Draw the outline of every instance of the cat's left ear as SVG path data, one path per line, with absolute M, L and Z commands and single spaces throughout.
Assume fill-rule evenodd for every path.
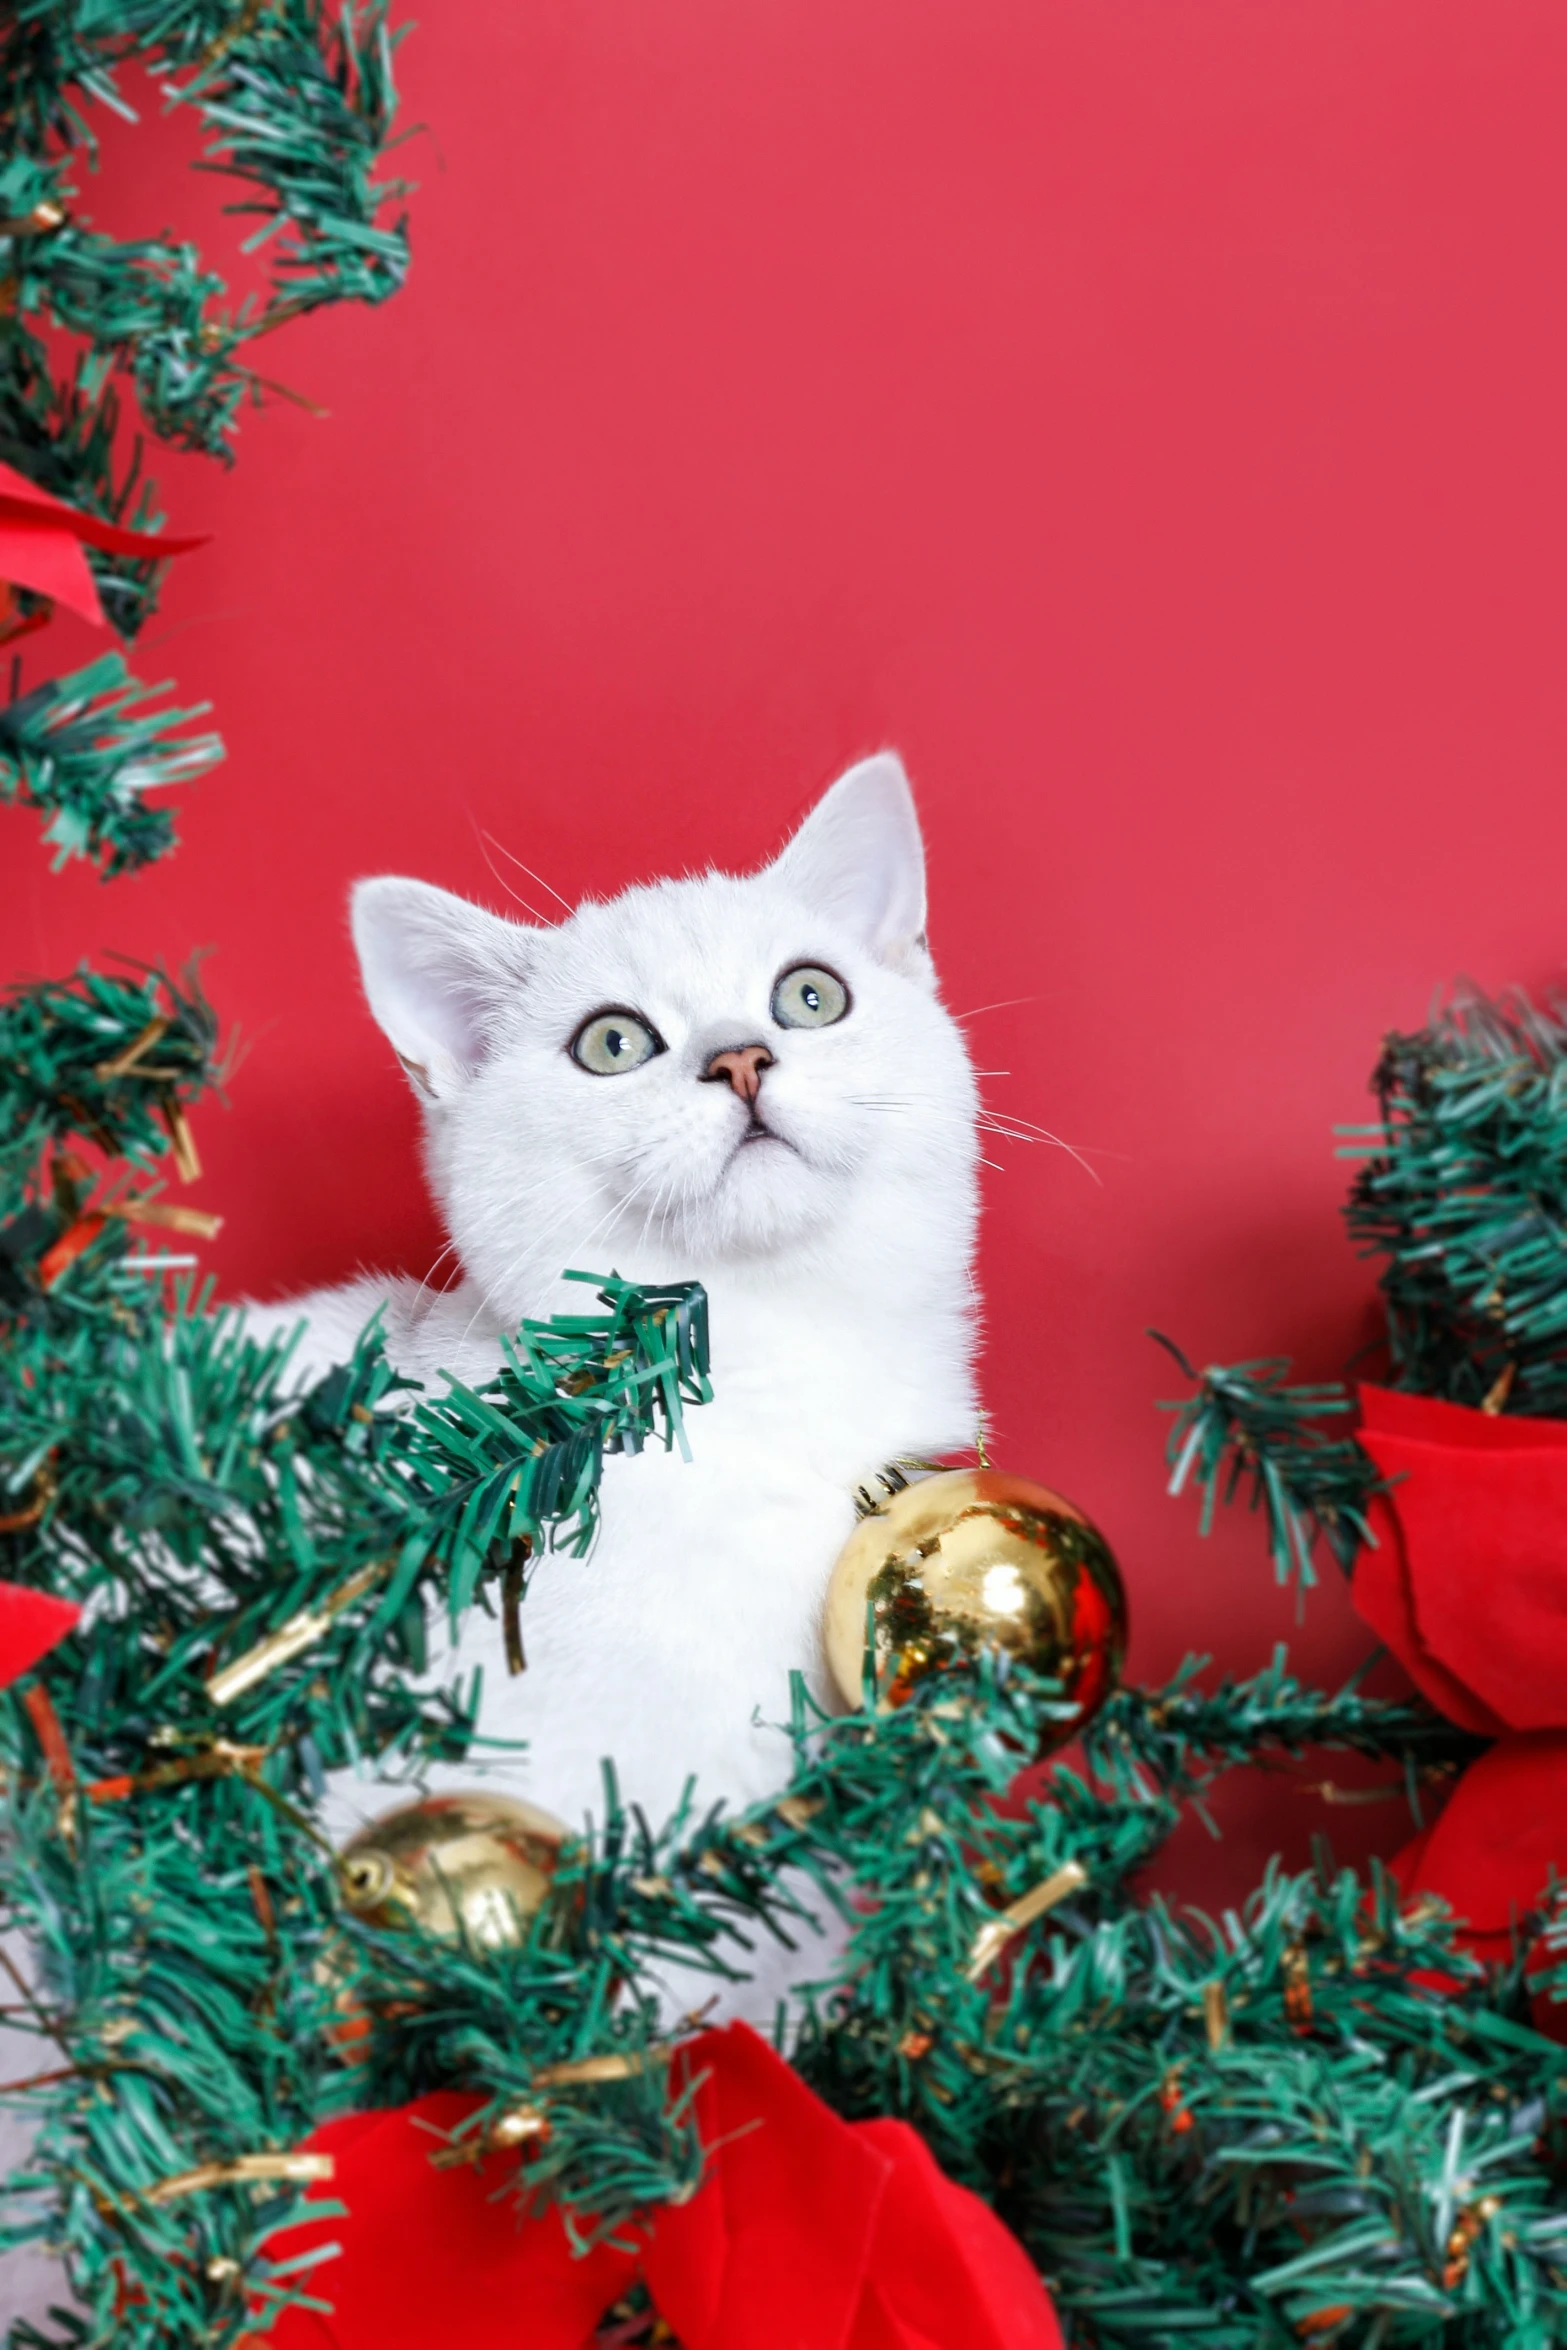
M 898 755 L 885 750 L 850 767 L 825 793 L 771 868 L 807 901 L 850 925 L 873 955 L 895 968 L 927 970 L 925 864 L 922 840 L 908 778 Z

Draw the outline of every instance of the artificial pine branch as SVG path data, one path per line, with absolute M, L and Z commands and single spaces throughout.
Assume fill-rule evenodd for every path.
M 1087 1742 L 1083 1771 L 1057 1766 L 1042 1801 L 997 1809 L 1053 1693 L 1016 1672 L 944 1678 L 896 1711 L 822 1721 L 799 1694 L 787 1793 L 738 1815 L 690 1809 L 656 1832 L 609 1798 L 602 1835 L 568 1852 L 555 1894 L 519 1950 L 490 1953 L 371 1928 L 344 1911 L 308 1814 L 322 1767 L 356 1750 L 397 1768 L 469 1745 L 472 1703 L 398 1697 L 410 1663 L 406 1614 L 367 1602 L 231 1710 L 202 1706 L 208 1660 L 230 1622 L 247 1638 L 402 1526 L 445 1570 L 489 1528 L 490 1422 L 410 1414 L 374 1343 L 289 1405 L 281 1372 L 237 1332 L 190 1317 L 114 1371 L 116 1399 L 163 1360 L 178 1373 L 114 1476 L 113 1422 L 103 1403 L 77 1472 L 59 1428 L 46 1511 L 10 1536 L 7 1570 L 118 1598 L 40 1671 L 72 1760 L 63 1786 L 24 1702 L 0 1706 L 13 1844 L 9 1919 L 30 1937 L 47 2006 L 82 2069 L 33 2093 L 50 2117 L 40 2172 L 104 2182 L 120 2197 L 111 2224 L 78 2199 L 70 2226 L 80 2288 L 134 2350 L 189 2333 L 231 2340 L 250 2296 L 330 2289 L 329 2271 L 293 2278 L 270 2241 L 296 2204 L 218 2186 L 185 2204 L 147 2198 L 173 2171 L 295 2142 L 330 2111 L 460 2084 L 478 2097 L 470 2140 L 521 2106 L 549 2120 L 522 2178 L 598 2228 L 691 2187 L 700 2158 L 684 2114 L 664 2099 L 656 1976 L 671 1962 L 731 1974 L 760 1932 L 811 1944 L 805 1909 L 832 1905 L 858 1919 L 848 1964 L 809 2004 L 799 2062 L 846 2112 L 902 2112 L 1017 2224 L 1079 2328 L 1106 2343 L 1266 2340 L 1342 2306 L 1341 2339 L 1511 2344 L 1523 2319 L 1557 2324 L 1559 2231 L 1537 2142 L 1560 2125 L 1560 2053 L 1528 2029 L 1516 1970 L 1485 1989 L 1436 1916 L 1405 1917 L 1385 1884 L 1271 1879 L 1225 1931 L 1139 1900 L 1134 1878 L 1192 1797 L 1231 1761 L 1327 1741 L 1427 1765 L 1441 1741 L 1418 1709 L 1303 1691 L 1280 1662 L 1250 1684 L 1121 1693 Z M 489 1402 L 568 1442 L 585 1412 L 654 1411 L 700 1369 L 699 1324 L 674 1344 L 645 1320 L 640 1361 L 623 1347 L 641 1308 L 612 1291 L 619 1333 L 595 1316 L 528 1334 Z M 300 1581 L 298 1528 L 272 1509 L 293 1458 L 332 1553 Z M 975 1967 L 1006 1906 L 1062 1873 L 1077 1890 Z M 1514 2243 L 1502 2261 L 1479 2203 L 1493 2193 Z M 1459 2194 L 1451 2155 L 1456 2132 L 1483 2184 Z M 60 2227 L 45 2186 L 16 2226 Z M 370 2018 L 370 2040 L 343 2051 L 344 2014 Z M 209 1387 L 181 1327 L 208 1332 Z M 1470 1987 L 1458 1998 L 1420 1986 L 1437 1969 Z M 442 1489 L 422 1448 L 452 1446 Z M 222 1530 L 236 1508 L 258 1553 Z M 266 1556 L 279 1589 L 253 1602 Z
M 159 441 L 228 459 L 242 408 L 275 386 L 255 367 L 250 346 L 296 315 L 343 299 L 379 304 L 407 275 L 406 183 L 382 176 L 395 116 L 394 35 L 383 0 L 354 0 L 341 10 L 305 0 L 124 0 L 89 9 L 65 0 L 25 0 L 0 22 L 0 458 L 52 495 L 100 519 L 156 528 L 154 490 L 143 478 L 140 435 L 126 436 L 117 386 L 130 386 L 141 423 Z M 200 774 L 222 754 L 215 737 L 180 733 L 193 712 L 149 710 L 153 692 L 98 664 L 14 701 L 0 719 L 0 796 L 39 808 L 58 854 L 91 856 L 111 875 L 166 855 L 174 839 L 169 814 L 144 805 L 146 791 Z M 270 284 L 263 298 L 231 304 L 223 279 L 187 240 L 110 238 L 84 216 L 75 164 L 93 158 L 92 107 L 133 115 L 118 79 L 127 65 L 141 64 L 167 103 L 194 109 L 208 134 L 203 166 L 238 183 L 234 212 L 254 222 L 245 249 L 266 251 Z M 129 639 L 156 608 L 163 566 L 154 560 L 87 552 L 107 618 Z M 13 600 L 24 623 L 48 609 L 25 592 Z
M 0 458 L 52 495 L 100 520 L 153 531 L 161 524 L 152 487 L 143 477 L 141 439 L 124 433 L 122 405 L 104 363 L 90 350 L 80 351 L 55 373 L 46 344 L 11 314 L 0 313 Z M 122 638 L 132 639 L 155 609 L 164 566 L 143 558 L 108 554 L 89 548 L 86 553 L 106 616 Z M 33 598 L 29 608 L 43 609 L 43 599 Z
M 981 1678 L 955 1703 L 860 1727 L 840 1751 L 820 1834 L 867 1905 L 839 1988 L 817 2002 L 797 2057 L 813 2083 L 848 2113 L 900 2113 L 920 2126 L 946 2168 L 987 2191 L 1034 2251 L 1077 2339 L 1107 2344 L 1280 2343 L 1324 2330 L 1341 2342 L 1433 2345 L 1559 2341 L 1567 2316 L 1560 2266 L 1567 2226 L 1546 2155 L 1567 2119 L 1567 2080 L 1559 2048 L 1530 2029 L 1517 1968 L 1486 1985 L 1435 1912 L 1406 1913 L 1385 1877 L 1270 1875 L 1242 1912 L 1218 1924 L 1130 1896 L 1123 1865 L 1175 1812 L 1170 1788 L 1116 1763 L 1114 1737 L 1099 1741 L 1119 1783 L 1099 1787 L 1058 1771 L 1046 1800 L 1004 1820 L 979 1799 L 988 1748 L 996 1788 L 1006 1780 L 1007 1691 Z M 976 1983 L 967 1963 L 980 1904 L 1014 1899 L 1023 1880 L 1079 1861 L 1087 1881 Z
M 349 1364 L 302 1388 L 288 1376 L 286 1345 L 253 1342 L 235 1318 L 182 1306 L 168 1323 L 138 1307 L 133 1257 L 72 1260 L 54 1297 L 20 1274 L 0 1350 L 0 1575 L 80 1599 L 90 1622 L 28 1685 L 47 1696 L 48 1738 L 26 1691 L 0 1701 L 8 1854 L 0 1923 L 23 1929 L 51 2004 L 69 2016 L 67 2079 L 44 2082 L 35 2198 L 12 2217 L 10 2241 L 65 2226 L 80 2255 L 79 2286 L 91 2305 L 118 2313 L 116 2341 L 227 2340 L 247 2322 L 239 2275 L 266 2300 L 277 2277 L 261 2243 L 293 2204 L 219 2186 L 191 2212 L 152 2191 L 191 2166 L 289 2145 L 363 2086 L 334 2059 L 331 2030 L 343 1993 L 336 1880 L 311 1812 L 326 1770 L 370 1756 L 387 1772 L 460 1757 L 472 1744 L 478 1687 L 417 1691 L 431 1590 L 455 1609 L 515 1554 L 588 1541 L 604 1454 L 679 1439 L 682 1409 L 706 1396 L 706 1342 L 701 1293 L 603 1285 L 608 1312 L 523 1326 L 496 1381 L 415 1403 L 368 1332 Z M 218 1694 L 218 1672 L 314 1610 L 316 1636 L 230 1696 Z M 659 2159 L 630 2170 L 627 2209 L 690 2176 L 691 2146 L 678 2172 Z M 575 1961 L 556 1963 L 569 2018 L 610 2004 Z M 82 997 L 63 991 L 72 1026 L 58 1074 L 78 1071 Z M 605 2142 L 591 2102 L 584 2123 L 590 2150 Z M 359 1578 L 353 1607 L 321 1605 Z M 608 2037 L 639 2029 L 633 2005 Z M 603 2196 L 596 2159 L 579 2176 Z M 136 1113 L 110 1104 L 132 1139 Z
M 239 0 L 177 0 L 98 13 L 32 0 L 0 38 L 0 117 L 10 152 L 0 253 L 14 284 L 14 316 L 39 365 L 44 351 L 32 324 L 84 338 L 105 364 L 131 377 L 145 423 L 161 439 L 212 455 L 228 454 L 239 405 L 257 389 L 255 373 L 239 354 L 289 316 L 342 299 L 379 303 L 399 288 L 407 271 L 407 221 L 382 225 L 381 214 L 407 194 L 405 183 L 379 178 L 396 110 L 392 34 L 383 0 L 333 11 L 314 0 L 273 0 L 263 9 Z M 187 242 L 113 240 L 80 221 L 59 150 L 91 153 L 91 136 L 77 92 L 130 113 L 115 77 L 131 61 L 144 64 L 167 102 L 194 108 L 210 134 L 205 166 L 238 181 L 242 192 L 233 210 L 259 218 L 248 245 L 268 249 L 273 289 L 264 303 L 223 309 L 224 283 Z
M 460 1616 L 483 1585 L 487 1603 L 509 1565 L 552 1547 L 585 1548 L 596 1522 L 598 1481 L 606 1452 L 638 1450 L 652 1433 L 678 1443 L 682 1408 L 706 1396 L 702 1293 L 605 1284 L 606 1314 L 524 1326 L 505 1369 L 482 1391 L 455 1384 L 421 1401 L 392 1370 L 373 1327 L 347 1363 L 301 1391 L 289 1372 L 287 1343 L 251 1340 L 239 1319 L 182 1299 L 171 1318 L 148 1321 L 136 1249 L 104 1241 L 43 1288 L 23 1257 L 11 1269 L 16 1314 L 0 1345 L 0 1489 L 19 1524 L 0 1543 L 0 1574 L 91 1605 L 106 1587 L 135 1591 L 137 1609 L 96 1638 L 92 1773 L 135 1773 L 153 1723 L 170 1736 L 221 1734 L 273 1754 L 290 1790 L 366 1753 L 449 1745 L 448 1724 L 470 1720 L 477 1697 L 417 1696 L 408 1678 L 423 1669 L 425 1612 L 433 1601 Z M 324 1615 L 319 1633 L 262 1675 L 240 1670 L 257 1649 Z M 120 1703 L 130 1714 L 118 1745 L 111 1729 Z
M 1388 1037 L 1371 1083 L 1381 1105 L 1378 1125 L 1351 1130 L 1345 1154 L 1365 1159 L 1345 1211 L 1350 1232 L 1364 1254 L 1383 1259 L 1380 1277 L 1396 1386 L 1495 1411 L 1567 1414 L 1567 1014 L 1555 1003 L 1539 1008 L 1519 991 L 1494 999 L 1464 985 L 1420 1032 Z
M 1190 1657 L 1170 1683 L 1157 1690 L 1124 1688 L 1115 1692 L 1085 1732 L 1085 1750 L 1099 1770 L 1135 1768 L 1145 1772 L 1167 1792 L 1189 1798 L 1199 1794 L 1224 1768 L 1281 1754 L 1295 1758 L 1311 1750 L 1337 1751 L 1396 1763 L 1412 1793 L 1425 1776 L 1445 1777 L 1482 1751 L 1485 1742 L 1459 1730 L 1422 1699 L 1376 1699 L 1362 1693 L 1359 1673 L 1333 1694 L 1301 1685 L 1288 1670 L 1286 1651 L 1280 1646 L 1267 1669 L 1243 1680 L 1226 1679 L 1211 1691 L 1197 1685 L 1204 1661 Z
M 1289 1360 L 1275 1357 L 1197 1372 L 1173 1341 L 1151 1332 L 1198 1387 L 1192 1398 L 1159 1406 L 1175 1415 L 1167 1445 L 1171 1494 L 1178 1495 L 1194 1480 L 1202 1493 L 1201 1532 L 1209 1532 L 1218 1502 L 1230 1502 L 1243 1482 L 1250 1483 L 1249 1507 L 1265 1511 L 1277 1580 L 1314 1584 L 1313 1551 L 1323 1537 L 1346 1572 L 1362 1544 L 1372 1540 L 1365 1511 L 1382 1482 L 1374 1464 L 1352 1435 L 1328 1435 L 1319 1424 L 1355 1411 L 1354 1398 L 1338 1384 L 1289 1385 Z
M 174 1148 L 167 1114 L 171 1101 L 184 1106 L 224 1081 L 231 1056 L 220 1048 L 218 1024 L 194 964 L 177 979 L 156 969 L 124 977 L 83 966 L 69 980 L 18 985 L 0 995 L 0 1184 L 22 1193 L 43 1154 L 79 1139 L 153 1174 Z M 40 1196 L 53 1194 L 47 1179 L 37 1189 Z
M 217 735 L 182 732 L 207 706 L 183 710 L 155 706 L 168 686 L 147 687 L 128 673 L 121 657 L 111 653 L 64 677 L 50 680 L 0 706 L 0 801 L 27 805 L 47 817 L 42 837 L 54 850 L 56 867 L 75 857 L 93 861 L 108 879 L 156 860 L 173 846 L 173 821 L 165 809 L 149 803 L 148 795 L 203 774 L 222 759 L 223 747 Z

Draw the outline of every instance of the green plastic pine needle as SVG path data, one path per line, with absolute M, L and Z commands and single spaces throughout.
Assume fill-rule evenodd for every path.
M 1344 1153 L 1365 1159 L 1346 1210 L 1350 1233 L 1364 1253 L 1379 1258 L 1394 1379 L 1399 1387 L 1473 1406 L 1544 1415 L 1567 1413 L 1567 1018 L 1559 1006 L 1537 1007 L 1520 993 L 1493 999 L 1465 986 L 1416 1034 L 1389 1036 L 1372 1080 L 1382 1110 L 1378 1126 L 1349 1130 Z
M 308 0 L 125 0 L 86 8 L 65 0 L 22 0 L 0 23 L 0 456 L 43 490 L 97 518 L 155 531 L 161 521 L 120 393 L 129 388 L 141 427 L 171 446 L 228 459 L 243 409 L 279 387 L 253 348 L 295 316 L 343 300 L 379 303 L 407 276 L 406 184 L 384 171 L 395 134 L 394 35 L 382 0 L 333 8 Z M 151 712 L 156 692 L 138 685 L 114 658 L 15 698 L 0 718 L 0 797 L 38 808 L 57 857 L 88 856 L 112 875 L 168 853 L 173 823 L 145 794 L 204 772 L 221 754 L 216 738 L 179 732 L 199 712 Z M 93 120 L 100 106 L 135 119 L 123 82 L 131 66 L 143 68 L 165 103 L 194 111 L 207 134 L 202 168 L 228 178 L 241 243 L 265 256 L 267 291 L 234 303 L 222 276 L 188 239 L 115 239 L 92 224 L 81 166 L 95 159 Z M 155 559 L 87 551 L 106 613 L 123 637 L 132 638 L 155 609 L 164 566 Z M 16 609 L 24 621 L 47 616 L 42 598 L 21 589 Z
M 1218 1501 L 1230 1502 L 1243 1482 L 1249 1484 L 1251 1508 L 1263 1508 L 1278 1582 L 1315 1583 L 1313 1551 L 1323 1536 L 1346 1571 L 1370 1535 L 1365 1509 L 1382 1483 L 1374 1464 L 1352 1436 L 1328 1434 L 1320 1424 L 1354 1412 L 1354 1399 L 1341 1385 L 1289 1385 L 1289 1361 L 1276 1358 L 1196 1371 L 1172 1341 L 1151 1332 L 1198 1385 L 1194 1397 L 1160 1406 L 1175 1415 L 1167 1446 L 1173 1496 L 1195 1481 L 1202 1495 L 1201 1532 L 1208 1533 Z
M 289 2253 L 298 2186 L 242 2184 L 224 2166 L 292 2149 L 332 2114 L 457 2086 L 476 2100 L 456 2154 L 521 2106 L 549 2120 L 515 2182 L 588 2236 L 692 2191 L 709 2159 L 665 2067 L 669 1969 L 733 1978 L 774 1938 L 808 1954 L 833 1916 L 793 2048 L 801 2069 L 846 2115 L 899 2115 L 1008 2218 L 1043 2269 L 1077 2350 L 1541 2350 L 1567 2341 L 1567 2063 L 1534 2025 L 1533 1995 L 1567 1973 L 1561 1916 L 1520 1921 L 1515 1961 L 1488 1972 L 1460 1953 L 1434 1905 L 1404 1909 L 1386 1876 L 1275 1871 L 1221 1921 L 1146 1896 L 1140 1872 L 1225 1769 L 1325 1750 L 1381 1760 L 1411 1807 L 1471 1746 L 1420 1704 L 1303 1687 L 1285 1663 L 1210 1687 L 1191 1663 L 1162 1690 L 1123 1689 L 1025 1800 L 1001 1801 L 1044 1737 L 1060 1692 L 994 1660 L 943 1675 L 898 1706 L 826 1719 L 796 1684 L 787 1790 L 736 1815 L 699 1788 L 663 1823 L 624 1803 L 607 1757 L 602 1825 L 566 1846 L 550 1897 L 501 1951 L 368 1924 L 347 1905 L 320 1823 L 325 1773 L 357 1763 L 391 1783 L 443 1761 L 482 1771 L 477 1688 L 428 1672 L 431 1623 L 519 1603 L 542 1553 L 590 1546 L 605 1455 L 674 1443 L 709 1392 L 702 1293 L 603 1279 L 584 1313 L 522 1327 L 487 1383 L 419 1389 L 396 1373 L 373 1326 L 342 1365 L 309 1382 L 191 1281 L 171 1286 L 163 1174 L 188 1161 L 180 1117 L 229 1065 L 196 976 L 83 971 L 0 1003 L 0 1575 L 80 1600 L 82 1625 L 0 1701 L 0 1930 L 14 1975 L 5 2005 L 39 2052 L 15 2098 L 39 2132 L 0 2209 L 0 2242 L 61 2245 L 81 2314 L 14 2331 L 12 2350 L 228 2350 L 292 2297 L 331 2302 L 331 2257 Z M 407 269 L 400 187 L 384 173 L 394 131 L 393 36 L 379 4 L 329 11 L 308 0 L 23 0 L 0 27 L 0 459 L 91 514 L 156 525 L 122 391 L 154 437 L 223 457 L 262 381 L 257 343 L 303 308 L 392 293 Z M 1532 1411 L 1567 1403 L 1559 1186 L 1564 1036 L 1555 1016 L 1465 998 L 1418 1038 L 1393 1040 L 1378 1078 L 1384 1114 L 1352 1213 L 1359 1238 L 1382 1254 L 1401 1382 Z M 116 874 L 165 853 L 173 830 L 151 793 L 218 755 L 110 658 L 0 711 L 0 796 L 38 809 L 54 849 Z M 1204 1373 L 1172 1435 L 1173 1481 L 1263 1506 L 1279 1575 L 1309 1581 L 1315 1540 L 1352 1559 L 1376 1475 L 1340 1421 L 1350 1399 L 1267 1362 Z M 269 281 L 247 307 L 189 242 L 106 237 L 80 196 L 98 108 L 127 112 L 130 66 L 199 117 Z M 127 638 L 156 606 L 160 564 L 91 556 L 106 611 Z
M 97 862 L 108 879 L 164 856 L 174 841 L 172 818 L 148 796 L 206 772 L 224 756 L 216 735 L 182 732 L 207 706 L 184 710 L 152 707 L 169 688 L 145 686 L 129 675 L 120 656 L 110 654 L 65 677 L 46 682 L 0 707 L 0 800 L 30 806 L 46 816 L 43 837 L 54 850 L 56 867 L 75 857 Z
M 95 1145 L 112 1159 L 123 1159 L 139 1170 L 154 1171 L 172 1148 L 166 1113 L 171 1101 L 186 1105 L 223 1081 L 229 1056 L 220 1052 L 217 1021 L 193 965 L 177 980 L 157 970 L 121 976 L 83 966 L 70 980 L 16 986 L 0 996 L 0 1182 L 25 1189 L 41 1154 L 76 1140 Z M 46 1182 L 32 1196 L 49 1192 Z

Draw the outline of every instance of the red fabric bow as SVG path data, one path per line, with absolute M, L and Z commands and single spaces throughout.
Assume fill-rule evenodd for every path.
M 694 2100 L 703 2143 L 714 2150 L 704 2184 L 689 2203 L 650 2213 L 638 2251 L 600 2247 L 575 2257 L 555 2211 L 519 2220 L 513 2157 L 493 2157 L 481 2168 L 433 2169 L 434 2131 L 450 2131 L 472 2101 L 447 2092 L 392 2111 L 331 2122 L 308 2145 L 335 2155 L 336 2177 L 321 2195 L 348 2205 L 348 2216 L 281 2232 L 269 2248 L 282 2263 L 335 2242 L 342 2253 L 312 2272 L 312 2292 L 333 2304 L 331 2317 L 294 2308 L 263 2338 L 272 2350 L 426 2350 L 437 2339 L 486 2350 L 586 2350 L 600 2317 L 639 2276 L 685 2350 L 1061 2350 L 1061 2334 L 1041 2281 L 1020 2245 L 983 2202 L 945 2177 L 915 2132 L 900 2122 L 843 2123 L 757 2035 L 740 2023 L 700 2035 L 679 2054 L 686 2079 L 705 2074 Z
M 0 1582 L 0 1687 L 10 1686 L 73 1629 L 81 1614 L 79 1606 L 47 1593 L 9 1582 Z
M 159 559 L 204 543 L 200 537 L 176 537 L 130 530 L 84 514 L 44 491 L 9 466 L 0 463 L 0 578 L 46 596 L 99 626 L 106 621 L 92 574 L 81 548 L 84 543 L 105 552 Z
M 1427 1697 L 1456 1724 L 1498 1741 L 1467 1770 L 1440 1817 L 1391 1863 L 1405 1893 L 1437 1893 L 1465 1923 L 1464 1943 L 1483 1959 L 1508 1955 L 1514 1923 L 1544 1898 L 1553 1866 L 1567 1875 L 1567 1422 L 1494 1416 L 1444 1402 L 1363 1386 L 1360 1442 L 1394 1489 L 1372 1505 L 1378 1549 L 1362 1549 L 1354 1572 L 1353 1603 Z

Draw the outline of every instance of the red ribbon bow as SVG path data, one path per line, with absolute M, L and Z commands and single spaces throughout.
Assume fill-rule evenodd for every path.
M 432 2168 L 433 2130 L 448 2131 L 472 2108 L 472 2099 L 443 2092 L 403 2108 L 331 2122 L 307 2143 L 336 2157 L 336 2177 L 321 2195 L 348 2205 L 348 2217 L 282 2230 L 269 2247 L 281 2262 L 334 2242 L 342 2253 L 311 2272 L 312 2293 L 333 2305 L 330 2317 L 295 2307 L 263 2338 L 271 2350 L 427 2350 L 434 2340 L 489 2350 L 586 2350 L 603 2315 L 638 2277 L 685 2350 L 1061 2350 L 1061 2333 L 1040 2279 L 1022 2247 L 981 2199 L 946 2178 L 915 2131 L 898 2121 L 844 2122 L 746 2025 L 704 2032 L 677 2055 L 682 2080 L 702 2076 L 694 2104 L 704 2145 L 714 2149 L 704 2184 L 690 2202 L 648 2214 L 635 2252 L 604 2246 L 574 2256 L 557 2211 L 519 2218 L 513 2157 L 492 2156 L 482 2167 Z
M 1567 1871 L 1567 1422 L 1493 1416 L 1445 1402 L 1363 1387 L 1360 1442 L 1394 1488 L 1372 1506 L 1378 1549 L 1362 1549 L 1354 1573 L 1353 1604 L 1426 1695 L 1454 1723 L 1498 1741 L 1465 1772 L 1442 1813 L 1391 1863 L 1406 1894 L 1437 1893 L 1465 1923 L 1464 1942 L 1481 1958 L 1506 1957 L 1515 1922 L 1543 1900 L 1553 1866 Z
M 80 512 L 39 488 L 12 468 L 0 463 L 0 578 L 43 595 L 99 626 L 106 622 L 97 589 L 82 549 L 84 543 L 104 552 L 160 559 L 205 543 L 201 537 L 175 537 L 126 529 Z

